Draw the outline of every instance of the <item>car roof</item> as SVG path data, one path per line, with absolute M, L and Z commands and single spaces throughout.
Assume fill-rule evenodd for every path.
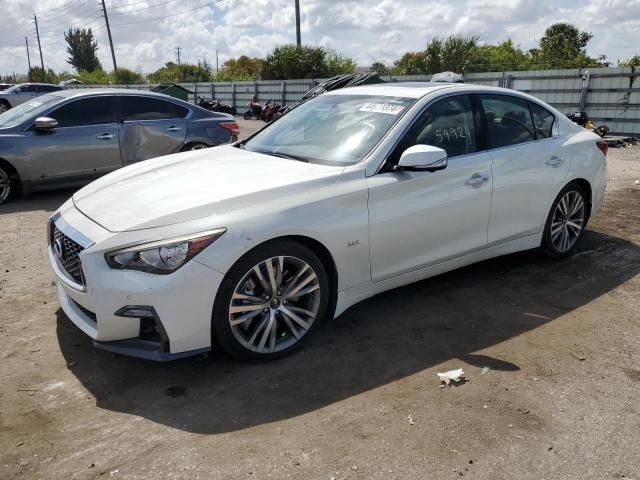
M 327 92 L 326 94 L 375 95 L 388 96 L 411 98 L 420 98 L 435 91 L 453 87 L 472 86 L 468 84 L 455 83 L 435 82 L 391 82 L 351 87 Z
M 51 95 L 68 98 L 71 97 L 78 97 L 91 95 L 104 94 L 133 95 L 140 95 L 161 98 L 167 100 L 179 100 L 164 94 L 142 90 L 131 89 L 111 88 L 91 88 L 87 89 L 81 88 L 83 89 L 67 89 L 54 92 L 51 92 Z

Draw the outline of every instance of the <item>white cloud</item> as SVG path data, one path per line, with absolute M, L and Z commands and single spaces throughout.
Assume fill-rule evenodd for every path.
M 368 65 L 376 61 L 390 63 L 409 50 L 418 50 L 431 38 L 456 33 L 478 34 L 484 42 L 494 43 L 509 37 L 524 48 L 534 47 L 548 25 L 564 19 L 595 35 L 588 48 L 591 55 L 605 53 L 613 60 L 626 58 L 640 52 L 640 0 L 451 0 L 447 2 L 428 0 L 301 0 L 302 34 L 305 43 L 330 47 L 355 58 L 359 65 Z M 295 41 L 294 0 L 223 0 L 216 4 L 174 17 L 129 25 L 123 24 L 170 15 L 206 4 L 207 0 L 113 0 L 107 0 L 118 65 L 150 72 L 175 58 L 174 47 L 181 46 L 183 61 L 194 61 L 204 57 L 214 64 L 216 48 L 221 60 L 242 55 L 263 56 L 279 44 Z M 53 0 L 35 3 L 31 0 L 3 0 L 3 26 L 12 25 L 0 31 L 0 74 L 26 72 L 25 35 L 29 38 L 32 64 L 40 64 L 32 19 L 34 7 L 38 13 L 45 65 L 58 71 L 72 69 L 67 63 L 63 33 L 71 25 L 93 27 L 98 40 L 100 61 L 109 71 L 112 66 L 106 30 L 95 0 Z

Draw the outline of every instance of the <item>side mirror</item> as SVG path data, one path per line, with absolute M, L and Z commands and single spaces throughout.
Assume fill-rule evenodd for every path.
M 48 117 L 38 117 L 34 123 L 35 129 L 40 130 L 50 130 L 57 127 L 58 123 L 55 119 Z
M 426 171 L 433 172 L 447 168 L 448 162 L 446 151 L 440 148 L 429 145 L 418 144 L 408 148 L 402 154 L 398 163 L 394 170 L 405 171 Z

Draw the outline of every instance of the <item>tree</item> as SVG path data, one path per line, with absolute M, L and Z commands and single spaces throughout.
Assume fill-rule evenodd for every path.
M 544 35 L 540 40 L 538 49 L 532 49 L 530 52 L 539 69 L 558 69 L 575 68 L 596 67 L 603 66 L 602 62 L 588 56 L 586 52 L 586 48 L 593 35 L 588 32 L 583 32 L 571 24 L 565 23 L 556 23 L 547 28 Z
M 94 37 L 91 28 L 85 29 L 70 29 L 64 35 L 65 40 L 68 44 L 67 48 L 67 52 L 70 56 L 67 60 L 78 72 L 83 71 L 92 72 L 97 69 L 102 69 L 101 65 L 96 53 L 98 49 L 97 42 Z
M 428 42 L 424 51 L 416 52 L 408 52 L 395 62 L 394 69 L 394 74 L 400 75 L 433 74 L 444 71 L 463 72 L 473 60 L 479 37 L 477 36 L 451 35 L 443 39 L 436 37 Z
M 208 63 L 200 61 L 198 64 L 192 64 L 184 63 L 179 65 L 173 62 L 167 62 L 163 67 L 148 75 L 148 80 L 153 83 L 178 83 L 205 82 L 211 80 L 211 73 L 209 70 Z
M 375 62 L 371 65 L 370 70 L 376 73 L 380 76 L 385 76 L 390 75 L 390 71 L 384 63 L 380 62 Z
M 427 69 L 427 58 L 425 52 L 406 52 L 402 57 L 394 62 L 393 73 L 395 75 L 413 75 L 426 73 Z
M 298 79 L 305 78 L 319 78 L 344 73 L 352 73 L 355 69 L 355 63 L 351 59 L 342 56 L 334 51 L 321 47 L 305 46 L 299 47 L 293 44 L 276 47 L 266 58 L 263 67 L 261 77 L 266 80 Z
M 634 56 L 630 58 L 623 62 L 619 63 L 619 66 L 624 67 L 635 67 L 640 66 L 640 55 L 634 55 Z
M 116 84 L 126 84 L 124 85 L 133 84 L 139 84 L 144 83 L 144 79 L 142 75 L 138 72 L 121 67 L 113 72 L 114 82 Z
M 331 76 L 345 74 L 350 74 L 355 72 L 356 66 L 355 62 L 351 58 L 343 56 L 334 50 L 326 50 L 326 67 L 327 75 Z
M 471 62 L 464 71 L 471 72 L 504 71 L 510 71 L 527 70 L 531 69 L 531 56 L 520 49 L 519 46 L 514 45 L 512 40 L 508 39 L 497 45 L 483 45 L 476 48 Z
M 51 69 L 44 70 L 40 67 L 33 67 L 29 70 L 28 79 L 30 82 L 47 83 L 55 83 L 59 82 L 57 74 Z
M 216 81 L 255 80 L 259 79 L 263 68 L 264 60 L 257 58 L 253 58 L 243 55 L 236 59 L 229 59 L 223 63 L 221 71 L 216 74 Z

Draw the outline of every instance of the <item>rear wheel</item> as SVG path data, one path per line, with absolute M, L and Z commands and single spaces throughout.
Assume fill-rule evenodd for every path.
M 329 281 L 322 263 L 313 252 L 301 244 L 286 239 L 272 242 L 250 252 L 231 268 L 219 288 L 213 312 L 213 334 L 220 345 L 231 355 L 250 361 L 267 361 L 282 357 L 297 349 L 326 314 L 329 296 Z
M 6 100 L 0 100 L 0 115 L 10 109 L 10 107 Z
M 250 120 L 252 115 L 251 111 L 246 111 L 243 116 L 244 119 L 246 120 Z
M 588 217 L 586 192 L 577 184 L 571 182 L 557 195 L 546 222 L 541 246 L 544 253 L 548 256 L 554 258 L 561 258 L 570 254 L 584 230 Z

